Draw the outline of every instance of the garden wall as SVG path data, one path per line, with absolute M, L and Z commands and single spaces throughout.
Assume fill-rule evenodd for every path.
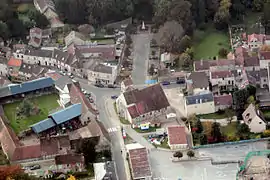
M 255 139 L 245 140 L 230 142 L 225 142 L 221 143 L 211 144 L 204 145 L 194 146 L 193 149 L 206 148 L 211 148 L 220 146 L 231 145 L 236 145 L 246 143 L 256 142 L 261 141 L 265 141 L 270 139 L 270 137 L 266 137 L 268 138 L 261 138 Z
M 220 123 L 221 126 L 227 126 L 229 123 L 228 118 L 223 118 L 225 119 L 200 119 L 201 122 L 216 122 Z M 237 117 L 235 116 L 233 117 L 231 122 L 236 122 L 237 121 Z

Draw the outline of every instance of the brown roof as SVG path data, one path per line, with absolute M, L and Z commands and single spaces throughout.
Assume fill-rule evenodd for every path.
M 14 161 L 29 159 L 40 158 L 41 156 L 41 151 L 40 146 L 38 143 L 37 145 L 25 146 L 17 147 L 13 155 L 11 160 Z
M 65 155 L 59 155 L 55 156 L 55 163 L 56 165 L 69 164 L 84 163 L 84 156 L 80 154 L 67 154 Z
M 101 55 L 99 57 L 103 59 L 114 60 L 115 58 L 115 46 L 113 45 L 97 45 L 93 46 L 76 46 L 77 50 L 78 48 L 80 52 L 82 54 L 94 53 L 92 54 L 97 54 Z
M 131 168 L 132 174 L 133 179 L 136 179 L 150 176 L 152 175 L 149 161 L 148 157 L 148 153 L 146 148 L 140 148 L 136 149 L 133 149 L 129 150 L 129 156 Z
M 103 123 L 97 120 L 91 120 L 89 124 L 87 126 L 89 130 L 93 136 L 101 136 L 99 137 L 104 136 L 109 142 L 110 140 L 110 138 L 109 134 L 107 130 L 103 124 Z
M 187 139 L 185 131 L 185 127 L 181 126 L 172 126 L 167 128 L 168 138 L 169 144 L 172 145 L 183 144 L 187 144 Z
M 205 72 L 192 72 L 188 78 L 190 80 L 192 80 L 192 84 L 193 88 L 205 88 L 209 86 L 209 84 L 208 77 L 207 77 Z
M 228 106 L 232 105 L 233 102 L 232 95 L 229 94 L 227 95 L 214 96 L 214 99 L 215 105 L 230 105 Z
M 74 104 L 81 103 L 82 105 L 82 113 L 84 114 L 88 112 L 89 111 L 93 114 L 95 115 L 99 113 L 98 112 L 96 109 L 94 109 L 90 102 L 86 97 L 81 90 L 80 85 L 79 83 L 71 83 L 73 84 L 68 84 L 69 93 L 71 98 L 71 103 Z
M 260 60 L 266 60 L 270 59 L 270 51 L 261 51 L 259 52 L 260 56 Z
M 140 90 L 137 89 L 125 92 L 123 94 L 127 103 L 127 105 L 134 104 L 132 103 L 136 104 L 137 110 L 141 115 L 149 112 L 159 110 L 167 107 L 170 106 L 166 96 L 160 84 L 155 84 L 157 85 L 153 85 Z
M 223 78 L 232 77 L 233 75 L 234 74 L 230 71 L 214 71 L 212 72 L 211 73 L 211 77 L 212 79 Z
M 253 56 L 251 57 L 245 57 L 244 60 L 244 65 L 245 67 L 254 66 L 259 66 L 260 62 L 259 64 L 259 58 L 257 56 Z
M 22 63 L 22 61 L 13 57 L 12 56 L 8 62 L 8 66 L 13 66 L 20 67 Z
M 208 60 L 201 60 L 199 61 L 195 61 L 194 63 L 194 67 L 195 71 L 198 71 L 209 70 L 210 65 Z
M 220 59 L 216 60 L 210 61 L 209 60 L 210 66 L 224 66 L 235 65 L 235 60 L 231 59 Z
M 65 151 L 65 149 L 70 149 L 70 143 L 69 136 L 67 135 L 63 136 L 58 136 L 46 138 L 41 138 L 40 140 L 41 154 L 44 155 L 54 155 L 59 154 L 62 150 Z
M 244 58 L 248 56 L 248 54 L 247 49 L 244 48 L 240 46 L 235 49 L 236 60 L 236 64 L 239 65 L 243 65 L 244 63 Z

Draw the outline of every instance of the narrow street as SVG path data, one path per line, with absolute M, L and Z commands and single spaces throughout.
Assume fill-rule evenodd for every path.
M 139 85 L 144 84 L 147 77 L 148 64 L 150 51 L 150 42 L 152 38 L 152 34 L 147 33 L 145 34 L 137 34 L 133 36 L 133 48 L 134 46 L 133 53 L 133 63 L 132 78 L 134 85 Z

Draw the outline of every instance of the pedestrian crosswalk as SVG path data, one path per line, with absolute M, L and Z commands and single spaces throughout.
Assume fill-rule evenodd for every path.
M 120 128 L 119 126 L 116 127 L 112 127 L 107 129 L 107 130 L 110 134 L 110 132 L 115 132 L 121 129 Z

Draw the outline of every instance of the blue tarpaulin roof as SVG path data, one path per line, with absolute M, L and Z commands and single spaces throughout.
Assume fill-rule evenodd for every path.
M 72 105 L 64 109 L 54 113 L 48 116 L 51 117 L 53 119 L 56 124 L 61 124 L 72 119 L 81 115 L 82 111 L 82 105 L 80 104 L 76 104 Z
M 56 126 L 56 125 L 52 119 L 50 118 L 43 120 L 31 126 L 32 130 L 36 133 L 37 133 L 37 134 L 53 127 Z
M 49 78 L 40 78 L 35 80 L 22 83 L 23 84 L 12 85 L 9 87 L 12 95 L 14 95 L 28 92 L 33 91 L 35 90 L 44 88 L 53 86 L 54 82 L 52 78 L 48 77 Z
M 145 84 L 156 84 L 157 82 L 157 80 L 147 80 L 146 79 Z

